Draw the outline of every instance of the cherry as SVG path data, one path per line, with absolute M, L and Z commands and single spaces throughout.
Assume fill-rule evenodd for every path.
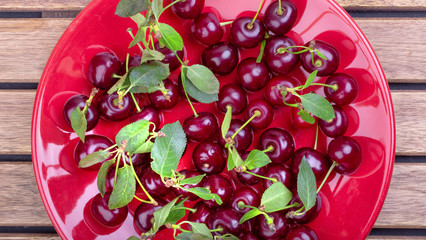
M 276 106 L 284 106 L 283 97 L 280 90 L 280 87 L 294 88 L 295 87 L 300 86 L 300 82 L 296 79 L 292 77 L 288 76 L 275 76 L 268 82 L 265 88 L 265 95 L 266 99 L 271 105 Z M 298 98 L 292 94 L 288 92 L 285 96 L 285 99 L 286 103 L 290 103 L 292 104 L 297 102 Z
M 128 66 L 129 68 L 133 67 L 137 67 L 141 65 L 141 56 L 137 55 L 133 55 L 129 57 Z M 123 65 L 124 69 L 126 67 L 124 63 Z
M 218 75 L 226 75 L 232 72 L 236 67 L 239 61 L 239 52 L 237 47 L 233 44 L 229 42 L 220 42 L 215 44 L 204 49 L 202 53 L 202 63 L 207 67 L 214 73 Z
M 124 95 L 122 99 L 122 104 L 120 105 L 119 101 L 119 97 L 117 93 L 108 94 L 107 92 L 104 92 L 99 99 L 98 106 L 99 111 L 101 116 L 106 119 L 112 121 L 120 121 L 124 120 L 128 118 L 133 114 L 135 110 L 135 106 L 129 94 Z
M 160 43 L 161 42 L 156 42 L 154 46 L 156 50 L 162 53 L 165 57 L 161 62 L 165 64 L 169 64 L 169 67 L 170 71 L 173 71 L 177 69 L 181 64 L 174 52 L 165 46 L 161 46 Z M 177 54 L 180 59 L 183 60 L 184 56 L 184 49 L 183 49 L 179 51 L 176 51 Z
M 145 106 L 143 107 L 142 107 L 140 112 L 134 113 L 129 119 L 131 123 L 138 121 L 143 119 L 151 122 L 155 125 L 155 129 L 159 129 L 161 123 L 161 119 L 159 111 L 155 108 L 151 106 Z M 151 132 L 154 128 L 152 125 L 150 128 L 150 130 Z
M 238 152 L 242 152 L 246 150 L 251 145 L 253 138 L 253 131 L 251 127 L 249 126 L 245 126 L 242 130 L 238 132 L 234 139 L 234 145 Z M 232 119 L 231 122 L 230 127 L 226 135 L 225 134 L 225 138 L 229 138 L 245 123 L 241 120 L 237 119 Z M 226 145 L 225 139 L 221 136 L 221 132 L 220 135 L 219 140 L 222 145 Z
M 258 226 L 258 230 L 257 233 L 264 239 L 279 239 L 283 237 L 287 234 L 288 230 L 288 226 L 287 221 L 284 214 L 280 212 L 275 212 L 271 213 L 267 213 L 272 219 L 273 217 L 273 223 L 274 227 L 272 228 L 268 224 L 266 219 L 264 215 L 260 215 L 256 217 L 256 225 Z
M 238 78 L 239 82 L 244 89 L 251 91 L 256 91 L 262 89 L 266 85 L 270 78 L 270 73 L 268 67 L 264 61 L 257 63 L 255 58 L 247 58 L 242 61 L 238 64 L 237 70 Z
M 136 153 L 131 156 L 132 164 L 134 167 L 139 166 L 148 166 L 152 160 L 150 156 L 150 153 Z M 130 164 L 130 162 L 127 158 L 126 160 L 127 164 Z
M 192 207 L 197 210 L 193 213 L 194 212 L 189 212 L 187 219 L 189 221 L 199 223 L 203 223 L 207 225 L 209 219 L 213 212 L 213 210 L 208 207 L 202 200 Z
M 222 39 L 223 35 L 223 30 L 220 25 L 220 23 L 215 14 L 209 12 L 205 12 L 198 16 L 192 23 L 191 28 L 192 33 L 196 40 L 205 45 L 209 46 L 218 43 Z
M 265 153 L 270 157 L 270 158 L 273 163 L 283 163 L 289 160 L 294 151 L 294 143 L 293 136 L 286 130 L 279 128 L 269 128 L 261 134 L 259 140 L 260 150 L 265 150 L 272 147 L 272 150 Z
M 224 177 L 220 175 L 211 175 L 207 177 L 206 177 L 204 181 L 203 187 L 206 188 L 210 189 L 211 193 L 218 194 L 222 201 L 223 202 L 221 206 L 227 206 L 230 202 L 230 200 L 232 196 L 232 186 L 230 182 Z M 215 200 L 206 200 L 205 203 L 211 208 L 220 206 L 216 203 L 216 201 Z
M 349 104 L 353 102 L 357 96 L 358 92 L 358 85 L 355 79 L 349 75 L 344 73 L 335 73 L 328 78 L 325 83 L 329 85 L 336 85 L 338 90 L 334 90 L 328 86 L 324 88 L 325 95 L 333 102 L 339 105 L 345 105 Z
M 299 59 L 299 55 L 286 52 L 282 54 L 277 54 L 277 50 L 280 48 L 284 48 L 296 45 L 294 41 L 290 38 L 285 36 L 274 36 L 267 41 L 265 48 L 265 59 L 269 69 L 275 73 L 280 75 L 284 75 L 292 71 L 298 63 Z M 295 52 L 298 50 L 295 48 L 290 48 L 288 51 Z
M 246 187 L 241 187 L 234 191 L 232 196 L 231 203 L 231 208 L 240 214 L 244 214 L 250 210 L 252 209 L 245 207 L 241 207 L 238 205 L 243 204 L 248 206 L 252 206 L 257 207 L 260 205 L 260 200 L 256 192 L 250 188 Z
M 260 238 L 256 235 L 253 233 L 248 232 L 246 233 L 239 239 L 244 240 L 260 240 Z
M 297 108 L 292 108 L 291 118 L 292 122 L 292 125 L 296 127 L 296 128 L 305 129 L 315 126 L 318 119 L 314 116 L 311 114 L 312 117 L 314 117 L 315 121 L 313 124 L 307 122 L 302 119 L 298 114 L 299 111 L 301 111 Z
M 303 203 L 300 198 L 297 191 L 293 190 L 293 197 L 289 204 L 290 205 L 297 203 L 300 205 L 298 207 L 294 207 L 289 209 L 287 214 L 286 215 L 287 218 L 298 224 L 305 224 L 310 222 L 314 220 L 319 214 L 322 208 L 322 199 L 320 195 L 321 194 L 317 194 L 315 205 L 310 209 L 307 211 L 302 210 L 302 214 L 294 214 L 294 212 L 298 210 L 302 207 L 303 207 Z
M 219 209 L 212 214 L 209 219 L 208 224 L 209 229 L 221 229 L 221 231 L 217 231 L 213 232 L 214 235 L 218 235 L 231 234 L 235 236 L 237 236 L 241 234 L 245 229 L 245 224 L 239 224 L 239 221 L 241 217 L 242 216 L 232 209 L 225 209 L 221 208 L 223 209 Z
M 186 119 L 183 124 L 183 128 L 188 138 L 195 141 L 203 141 L 212 139 L 216 135 L 219 128 L 217 118 L 212 113 L 208 112 L 202 112 L 197 114 L 199 116 L 191 116 Z
M 253 185 L 259 182 L 260 182 L 261 178 L 260 178 L 244 172 L 237 172 L 237 177 L 242 184 L 249 185 Z M 246 170 L 253 173 L 259 175 L 263 176 L 265 174 L 266 168 L 267 167 L 263 167 L 259 168 L 256 168 L 252 170 Z
M 296 186 L 296 179 L 292 171 L 287 165 L 277 164 L 268 164 L 266 172 L 264 176 L 270 178 L 275 179 L 280 182 L 281 182 L 290 190 L 295 188 Z M 265 179 L 263 179 L 263 183 L 264 189 L 266 189 L 270 187 L 273 183 L 272 181 Z
M 116 227 L 122 224 L 127 217 L 128 213 L 128 207 L 126 206 L 119 208 L 113 209 L 109 209 L 108 204 L 110 198 L 111 192 L 106 192 L 103 198 L 99 192 L 91 201 L 90 210 L 92 215 L 98 222 L 107 227 Z
M 201 12 L 204 6 L 204 0 L 185 0 L 176 3 L 171 7 L 174 13 L 180 17 L 183 18 L 188 19 L 192 19 L 197 17 Z
M 180 97 L 178 85 L 172 81 L 168 79 L 167 79 L 163 81 L 164 86 L 168 91 L 165 97 L 165 94 L 159 90 L 148 94 L 148 96 L 153 106 L 159 109 L 169 109 L 175 106 L 178 102 Z
M 349 125 L 347 116 L 344 110 L 335 104 L 333 107 L 335 115 L 335 118 L 329 121 L 328 121 L 321 119 L 318 122 L 321 129 L 324 134 L 330 137 L 335 137 L 342 136 L 347 130 Z
M 338 165 L 333 169 L 337 172 L 344 175 L 348 175 L 354 173 L 359 167 L 362 161 L 362 157 L 361 148 L 359 144 L 354 138 L 346 136 L 340 136 L 331 141 L 328 146 L 327 154 L 330 159 L 338 163 Z
M 303 157 L 305 157 L 305 158 L 310 165 L 315 175 L 316 179 L 317 182 L 321 182 L 324 178 L 328 171 L 331 165 L 331 164 L 328 158 L 321 153 L 311 148 L 303 147 L 294 152 L 292 159 L 292 163 L 291 161 L 293 171 L 296 177 L 298 174 L 300 165 Z
M 74 159 L 77 164 L 78 165 L 81 160 L 87 156 L 95 152 L 106 149 L 110 147 L 115 144 L 110 140 L 110 139 L 104 136 L 96 135 L 88 135 L 85 137 L 85 141 L 84 143 L 80 141 L 77 144 L 74 151 Z M 84 169 L 91 170 L 97 170 L 101 167 L 102 163 L 106 161 L 106 160 Z
M 91 60 L 89 66 L 89 70 L 88 75 L 89 79 L 93 85 L 97 88 L 104 90 L 109 90 L 118 80 L 118 78 L 113 78 L 113 75 L 120 73 L 121 69 L 121 62 L 115 54 L 108 52 L 102 52 L 95 55 Z
M 138 206 L 135 211 L 134 216 L 134 225 L 137 230 L 143 233 L 147 232 L 152 228 L 154 220 L 154 212 L 164 206 L 167 203 L 165 201 L 161 199 L 157 199 L 158 205 L 156 206 L 152 204 L 147 203 L 143 203 Z
M 300 225 L 293 229 L 292 228 L 286 237 L 285 240 L 320 240 L 314 230 L 309 227 L 305 225 Z
M 245 48 L 253 48 L 259 45 L 264 38 L 265 32 L 266 32 L 263 23 L 256 19 L 253 22 L 253 18 L 249 17 L 237 17 L 232 23 L 230 33 L 231 33 L 231 37 L 233 41 L 238 47 Z
M 263 129 L 267 127 L 272 121 L 274 116 L 274 112 L 272 108 L 269 103 L 262 99 L 258 99 L 251 101 L 246 111 L 248 120 L 250 118 L 254 115 L 256 111 L 260 111 L 260 115 L 256 117 L 249 123 L 253 128 L 258 129 Z
M 159 175 L 150 168 L 148 168 L 143 174 L 140 180 L 142 184 L 148 192 L 148 193 L 154 197 L 161 197 L 165 195 L 169 192 L 169 188 L 162 182 L 161 177 L 160 175 Z
M 218 143 L 210 142 L 203 142 L 198 144 L 194 150 L 192 156 L 194 164 L 199 171 L 208 175 L 221 173 L 225 168 L 227 159 L 224 151 L 222 147 Z
M 68 126 L 72 127 L 70 117 L 72 113 L 76 108 L 77 106 L 82 110 L 84 109 L 86 102 L 89 98 L 87 96 L 81 95 L 74 95 L 68 99 L 64 106 L 63 111 L 64 118 Z M 98 122 L 99 118 L 99 114 L 97 109 L 94 105 L 90 105 L 87 110 L 87 112 L 85 115 L 87 123 L 87 130 L 85 131 L 89 131 L 91 130 L 95 127 Z
M 294 25 L 296 21 L 298 13 L 296 6 L 292 2 L 288 1 L 281 1 L 281 11 L 279 11 L 279 1 L 275 1 L 270 3 L 265 11 L 264 22 L 267 29 L 278 35 L 283 35 L 290 31 Z
M 318 69 L 317 76 L 325 76 L 333 74 L 337 69 L 339 65 L 340 58 L 338 53 L 336 49 L 328 43 L 318 40 L 312 40 L 305 45 L 306 47 L 310 47 L 311 49 L 315 49 L 321 52 L 327 59 L 327 60 L 320 58 L 314 50 L 313 55 L 313 59 L 310 51 L 305 52 L 301 54 L 300 59 L 301 57 L 301 64 L 304 69 L 310 73 Z
M 232 114 L 235 115 L 242 113 L 245 109 L 247 105 L 247 96 L 245 92 L 239 85 L 231 83 L 224 86 L 220 89 L 218 97 L 218 102 L 217 100 L 216 104 L 219 110 L 223 112 L 227 112 L 227 106 L 231 106 L 232 108 Z
M 178 188 L 173 188 L 174 193 L 178 196 L 182 196 L 182 198 L 190 198 L 187 200 L 193 201 L 198 199 L 198 196 Z M 201 175 L 200 173 L 195 170 L 191 170 L 185 169 L 178 172 L 187 178 L 190 178 L 195 177 Z M 188 184 L 183 186 L 185 189 L 197 187 L 202 187 L 202 186 L 204 182 L 203 180 L 196 184 Z

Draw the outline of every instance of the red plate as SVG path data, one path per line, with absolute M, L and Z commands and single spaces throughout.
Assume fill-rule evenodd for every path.
M 131 213 L 119 229 L 100 229 L 93 225 L 85 213 L 86 204 L 98 191 L 96 185 L 96 172 L 78 169 L 73 159 L 73 149 L 78 141 L 77 137 L 66 124 L 62 116 L 62 109 L 65 102 L 71 95 L 79 93 L 89 95 L 91 88 L 87 78 L 88 63 L 95 54 L 102 51 L 114 51 L 123 61 L 128 51 L 137 54 L 138 48 L 126 49 L 131 39 L 126 31 L 128 27 L 136 28 L 132 21 L 113 15 L 118 0 L 94 0 L 82 12 L 67 29 L 53 51 L 44 71 L 37 93 L 32 120 L 32 153 L 36 179 L 43 202 L 56 230 L 63 239 L 124 239 L 135 234 Z M 363 161 L 359 170 L 349 177 L 335 174 L 333 179 L 322 189 L 323 208 L 318 217 L 310 225 L 317 233 L 321 239 L 364 239 L 371 230 L 383 204 L 391 179 L 395 150 L 395 128 L 393 107 L 388 86 L 379 62 L 367 40 L 354 22 L 343 9 L 331 0 L 295 0 L 299 15 L 296 25 L 288 35 L 294 39 L 299 46 L 313 39 L 323 40 L 335 46 L 341 57 L 341 63 L 337 72 L 345 72 L 355 77 L 358 81 L 360 92 L 355 102 L 344 108 L 349 117 L 349 128 L 346 134 L 354 137 L 360 142 L 363 153 Z M 252 15 L 258 8 L 259 0 L 206 0 L 206 11 L 219 12 L 222 17 L 221 21 L 231 20 L 242 14 Z M 184 37 L 187 59 L 193 64 L 199 62 L 202 47 L 190 37 L 190 27 L 191 21 L 179 19 L 169 10 L 160 19 L 174 26 Z M 289 130 L 294 136 L 296 143 L 296 149 L 305 146 L 313 146 L 315 129 L 299 130 L 291 126 L 288 107 L 277 108 L 272 126 L 278 126 Z M 163 111 L 163 124 L 178 120 L 182 121 L 192 114 L 186 101 L 182 101 L 172 111 Z M 114 123 L 101 120 L 97 127 L 89 133 L 105 135 L 113 139 L 117 131 L 128 122 Z M 196 109 L 200 112 L 206 110 L 214 112 L 221 121 L 224 115 L 216 111 L 215 104 L 207 105 L 195 104 Z M 190 153 L 195 144 L 191 143 L 180 167 L 192 168 Z M 290 74 L 303 81 L 308 75 L 305 71 L 298 69 Z M 321 135 L 318 149 L 324 153 L 329 139 Z M 221 86 L 235 79 L 235 71 L 226 77 L 220 77 Z M 249 56 L 257 56 L 258 48 L 241 53 L 241 58 Z M 264 96 L 263 90 L 249 95 L 250 99 Z M 159 239 L 171 239 L 170 235 L 160 234 Z M 176 81 L 176 72 L 170 77 Z M 258 132 L 253 142 L 257 142 Z M 318 88 L 319 95 L 324 93 Z

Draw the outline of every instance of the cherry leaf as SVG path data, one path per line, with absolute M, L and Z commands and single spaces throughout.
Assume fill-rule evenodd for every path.
M 186 215 L 186 210 L 182 207 L 184 207 L 184 203 L 189 199 L 187 198 L 186 198 L 174 205 L 170 212 L 168 217 L 167 218 L 166 223 L 170 223 L 175 224 L 180 220 Z
M 207 175 L 205 174 L 201 174 L 203 175 L 194 176 L 196 177 L 186 178 L 180 181 L 180 185 L 193 185 L 197 184 L 202 181 L 202 179 Z
M 209 228 L 205 225 L 207 224 L 202 223 L 192 222 L 188 222 L 190 225 L 194 233 L 198 233 L 208 237 L 209 239 L 213 239 L 213 236 Z
M 200 187 L 197 187 L 193 188 L 183 189 L 185 190 L 196 195 L 201 198 L 205 200 L 215 200 L 217 204 L 221 205 L 223 202 L 219 196 L 219 195 L 211 193 L 211 192 L 209 189 Z
M 265 190 L 262 196 L 260 205 L 265 207 L 264 211 L 268 213 L 273 212 L 279 211 L 285 209 L 285 208 L 292 198 L 293 196 L 290 190 L 281 182 L 277 182 L 273 184 L 270 187 Z
M 251 170 L 265 166 L 271 162 L 271 161 L 268 155 L 265 153 L 259 150 L 252 150 L 249 154 L 244 164 L 249 170 Z
M 154 143 L 150 141 L 147 141 L 145 142 L 138 148 L 134 151 L 134 153 L 138 153 L 142 154 L 143 153 L 147 153 L 152 151 L 152 146 L 153 148 Z
M 135 153 L 140 147 L 144 145 L 146 140 L 149 135 L 149 127 L 153 124 L 147 120 L 143 119 L 127 125 L 122 128 L 117 134 L 115 140 L 118 147 L 121 147 L 123 141 L 127 141 L 127 143 L 124 150 L 131 154 Z
M 81 159 L 79 163 L 79 168 L 86 168 L 102 162 L 108 158 L 110 153 L 108 151 L 100 150 L 101 151 L 94 152 Z
M 97 178 L 97 186 L 100 193 L 102 197 L 103 197 L 106 191 L 106 186 L 105 186 L 107 174 L 110 168 L 115 162 L 114 158 L 103 163 L 100 169 L 99 170 Z
M 183 40 L 179 33 L 172 27 L 170 25 L 163 23 L 158 23 L 158 30 L 162 36 L 157 40 L 171 50 L 176 51 L 181 51 L 183 48 Z
M 130 44 L 128 48 L 131 48 L 137 44 L 137 43 L 145 41 L 147 33 L 148 28 L 146 27 L 139 27 L 137 32 Z
M 315 122 L 315 118 L 312 116 L 307 112 L 303 110 L 301 110 L 296 114 L 298 115 L 306 122 L 312 124 L 316 123 Z
M 154 212 L 154 221 L 152 229 L 153 232 L 157 232 L 160 228 L 162 226 L 165 224 L 170 212 L 175 205 L 176 201 L 177 203 L 178 198 L 175 198 L 175 199 L 171 201 L 167 204 Z
M 248 220 L 253 218 L 263 213 L 258 209 L 256 208 L 254 209 L 252 209 L 244 214 L 241 219 L 240 218 L 239 224 L 241 224 Z
M 184 232 L 176 236 L 176 239 L 179 240 L 212 240 L 212 238 L 209 238 L 209 237 L 199 233 L 188 232 Z
M 132 236 L 127 239 L 128 240 L 140 240 L 140 238 L 135 236 Z
M 87 121 L 85 115 L 80 108 L 80 107 L 77 106 L 73 111 L 70 116 L 70 120 L 72 128 L 74 131 L 79 137 L 84 144 L 85 139 L 85 135 L 87 128 Z
M 301 100 L 303 106 L 306 110 L 307 111 L 320 118 L 327 121 L 331 120 L 335 117 L 334 110 L 331 104 L 323 97 L 317 94 L 313 93 L 310 93 L 298 96 Z
M 131 92 L 136 93 L 149 93 L 154 92 L 158 90 L 158 85 L 170 75 L 170 71 L 168 65 L 162 63 L 158 61 L 151 61 L 151 62 L 143 64 L 140 66 L 133 68 L 130 73 L 129 77 L 131 84 L 129 88 L 137 87 L 136 89 L 132 89 Z
M 136 24 L 138 27 L 143 26 L 146 22 L 147 18 L 140 13 L 138 13 L 130 17 Z
M 234 166 L 238 168 L 239 167 L 243 165 L 243 161 L 240 155 L 235 147 L 232 147 L 232 159 L 234 163 Z
M 136 180 L 133 174 L 133 171 L 130 165 L 126 165 L 118 169 L 116 182 L 113 189 L 112 193 L 111 193 L 108 205 L 109 209 L 114 209 L 126 206 L 134 197 L 136 189 Z
M 317 75 L 318 70 L 316 70 L 312 72 L 307 79 L 303 87 L 301 88 L 304 89 L 305 89 L 311 85 L 315 79 L 315 78 Z
M 157 22 L 160 16 L 163 11 L 163 0 L 152 0 L 152 10 L 154 15 L 157 20 Z
M 213 94 L 207 94 L 198 89 L 191 81 L 186 81 L 186 88 L 185 88 L 189 96 L 193 97 L 193 98 L 202 103 L 212 103 L 218 101 L 218 95 L 217 93 Z
M 235 165 L 233 160 L 233 156 L 232 154 L 233 152 L 231 148 L 228 148 L 228 156 L 227 165 L 228 171 L 230 171 L 235 168 Z
M 109 89 L 107 93 L 111 95 L 113 93 L 119 90 L 120 89 L 128 87 L 130 84 L 129 78 L 128 77 L 128 73 L 126 73 L 122 76 L 121 76 L 119 80 Z
M 165 57 L 165 55 L 159 51 L 153 50 L 144 49 L 142 53 L 141 62 L 144 63 L 150 61 L 162 61 Z
M 207 94 L 215 94 L 219 93 L 219 82 L 218 80 L 211 70 L 204 66 L 199 64 L 194 64 L 196 65 L 188 66 L 187 69 L 187 76 L 189 80 L 193 83 L 196 88 L 203 92 Z
M 130 17 L 148 9 L 152 3 L 148 0 L 140 0 L 136 1 L 132 0 L 121 0 L 117 5 L 116 9 L 115 14 L 122 17 Z
M 225 234 L 221 236 L 221 239 L 224 240 L 239 240 L 239 238 L 231 234 Z
M 315 49 L 315 52 L 318 56 L 324 60 L 328 60 L 326 56 L 321 52 L 317 49 Z
M 300 198 L 305 208 L 304 211 L 308 211 L 309 210 L 315 205 L 316 199 L 316 186 L 317 188 L 315 176 L 310 165 L 306 159 L 307 158 L 303 157 L 299 168 L 299 172 L 297 178 L 297 190 Z
M 221 127 L 222 138 L 226 140 L 226 134 L 228 133 L 230 126 L 232 118 L 232 108 L 230 107 L 228 107 L 223 121 Z

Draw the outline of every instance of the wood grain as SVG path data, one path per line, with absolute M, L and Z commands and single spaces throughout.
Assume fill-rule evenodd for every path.
M 417 10 L 417 11 L 426 9 L 426 0 L 336 0 L 337 4 L 338 3 L 347 10 L 395 10 L 402 11 L 413 10 Z
M 71 19 L 20 19 L 18 20 L 4 20 L 0 21 L 0 68 L 3 74 L 0 78 L 0 82 L 38 82 L 48 58 L 55 45 L 59 38 L 71 21 Z M 356 21 L 371 43 L 382 65 L 389 82 L 400 82 L 404 83 L 413 82 L 426 82 L 426 59 L 422 50 L 426 48 L 426 19 L 393 19 L 385 18 L 383 19 L 356 19 Z M 30 61 L 28 56 L 32 56 Z

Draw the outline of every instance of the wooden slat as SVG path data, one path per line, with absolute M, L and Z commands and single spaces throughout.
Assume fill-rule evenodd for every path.
M 7 233 L 9 234 L 1 233 L 0 234 L 0 240 L 61 240 L 61 238 L 56 234 L 13 234 Z
M 342 6 L 347 10 L 396 10 L 400 11 L 413 10 L 417 10 L 417 11 L 426 9 L 426 0 L 335 0 Z

